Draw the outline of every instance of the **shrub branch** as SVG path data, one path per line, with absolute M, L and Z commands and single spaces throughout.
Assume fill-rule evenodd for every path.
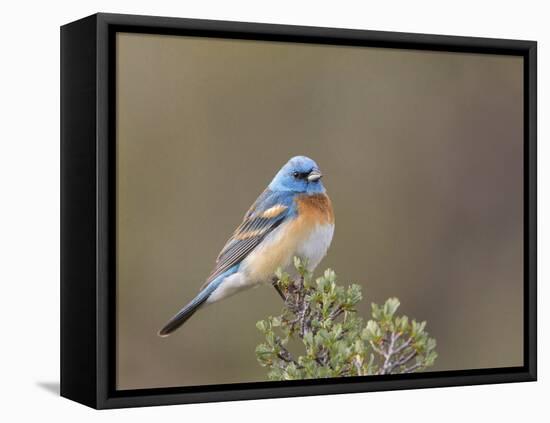
M 260 364 L 268 369 L 268 377 L 272 380 L 285 380 L 332 377 L 397 374 L 417 372 L 433 365 L 437 355 L 435 351 L 436 342 L 425 330 L 426 322 L 410 321 L 407 316 L 397 316 L 396 312 L 400 304 L 398 298 L 390 298 L 382 306 L 372 303 L 372 318 L 364 325 L 355 308 L 363 296 L 359 285 L 351 285 L 346 289 L 336 284 L 336 275 L 328 268 L 321 277 L 314 280 L 300 259 L 294 259 L 298 277 L 292 278 L 286 273 L 278 272 L 273 283 L 284 301 L 284 306 L 281 314 L 258 322 L 257 327 L 266 338 L 256 349 L 257 358 Z M 300 348 L 301 354 L 295 358 L 288 347 L 291 343 Z

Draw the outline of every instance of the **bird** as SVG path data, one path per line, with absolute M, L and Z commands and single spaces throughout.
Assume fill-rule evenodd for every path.
M 308 271 L 313 271 L 326 254 L 332 241 L 335 226 L 332 203 L 321 180 L 323 174 L 315 161 L 305 156 L 295 156 L 282 166 L 268 186 L 259 196 L 246 213 L 242 221 L 219 253 L 213 270 L 200 289 L 198 295 L 173 316 L 157 334 L 162 337 L 168 336 L 181 326 L 201 307 L 218 302 L 246 289 L 262 284 L 273 283 L 277 269 L 293 274 L 293 258 L 298 257 L 305 261 Z M 281 291 L 277 289 L 280 295 L 284 298 Z

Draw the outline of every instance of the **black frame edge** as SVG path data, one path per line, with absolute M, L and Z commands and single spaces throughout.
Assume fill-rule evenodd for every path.
M 525 133 L 524 141 L 526 148 L 525 188 L 527 193 L 525 197 L 527 216 L 523 216 L 529 224 L 525 228 L 528 246 L 528 252 L 524 261 L 528 274 L 526 282 L 528 296 L 525 301 L 527 322 L 525 323 L 526 329 L 524 336 L 528 345 L 528 354 L 524 359 L 527 363 L 527 368 L 531 382 L 537 380 L 537 359 L 538 355 L 537 346 L 537 215 L 537 104 L 537 43 L 533 41 L 529 45 L 524 57 L 526 68 L 525 77 L 525 84 L 526 108 L 524 117 Z
M 383 380 L 363 381 L 353 381 L 354 378 L 346 378 L 338 383 L 323 385 L 310 384 L 306 386 L 302 385 L 290 386 L 265 387 L 230 390 L 231 385 L 224 385 L 228 388 L 209 392 L 197 392 L 162 394 L 142 394 L 137 393 L 123 396 L 110 397 L 101 402 L 98 408 L 105 409 L 167 405 L 266 399 L 326 395 L 345 394 L 417 389 L 438 388 L 519 382 L 530 382 L 536 380 L 531 373 L 523 370 L 519 370 L 514 373 L 497 373 L 490 375 L 460 375 L 452 376 L 452 371 L 446 372 L 450 376 L 440 377 L 431 377 L 426 373 L 424 377 L 407 379 L 393 378 L 389 380 Z
M 460 51 L 473 48 L 480 50 L 485 49 L 499 49 L 503 55 L 507 49 L 511 54 L 519 54 L 535 45 L 536 41 L 511 39 L 417 33 L 326 27 L 292 25 L 268 23 L 260 23 L 236 21 L 229 21 L 152 16 L 110 13 L 97 13 L 98 19 L 106 25 L 141 27 L 146 27 L 154 29 L 154 33 L 170 33 L 184 29 L 191 31 L 230 33 L 244 35 L 248 34 L 254 39 L 266 36 L 291 38 L 295 41 L 301 37 L 310 38 L 309 43 L 316 39 L 322 44 L 327 40 L 347 40 L 353 43 L 353 40 L 363 41 L 368 37 L 370 44 L 382 47 L 388 44 L 394 45 L 398 43 L 407 44 L 408 48 L 431 49 L 449 51 Z
M 60 33 L 61 55 L 61 82 L 60 86 L 61 106 L 60 115 L 61 187 L 61 249 L 60 342 L 61 396 L 71 399 L 91 407 L 97 407 L 96 386 L 97 382 L 96 267 L 96 78 L 97 45 L 96 40 L 97 17 L 93 15 L 62 27 Z

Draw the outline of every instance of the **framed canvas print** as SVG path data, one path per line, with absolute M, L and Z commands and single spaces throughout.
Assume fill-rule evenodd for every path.
M 536 380 L 536 42 L 106 14 L 97 14 L 61 27 L 61 395 L 92 407 L 107 408 Z

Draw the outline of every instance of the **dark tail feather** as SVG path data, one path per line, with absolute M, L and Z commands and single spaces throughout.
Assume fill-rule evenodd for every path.
M 192 301 L 179 311 L 176 315 L 171 318 L 168 322 L 158 333 L 159 336 L 164 337 L 168 336 L 186 322 L 203 304 L 207 300 L 210 295 L 212 291 L 210 290 L 202 290 Z
M 177 313 L 158 333 L 159 336 L 164 337 L 168 336 L 186 322 L 203 304 L 224 280 L 227 277 L 237 272 L 239 265 L 235 265 L 218 276 L 212 281 L 188 304 Z

